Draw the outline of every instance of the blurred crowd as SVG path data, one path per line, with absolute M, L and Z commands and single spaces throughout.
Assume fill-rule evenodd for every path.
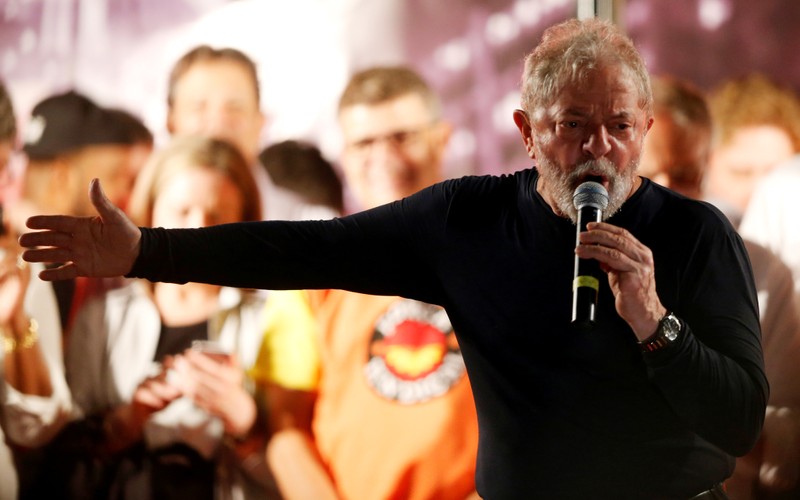
M 395 201 L 442 180 L 444 159 L 453 128 L 443 115 L 439 97 L 412 67 L 369 67 L 353 75 L 341 96 L 337 116 L 344 144 L 340 158 L 326 159 L 316 145 L 296 139 L 265 145 L 260 140 L 267 119 L 262 111 L 257 68 L 250 57 L 237 49 L 200 45 L 177 60 L 168 79 L 167 143 L 160 147 L 135 111 L 105 107 L 77 89 L 44 98 L 24 120 L 14 114 L 13 97 L 0 85 L 0 155 L 3 233 L 0 237 L 0 374 L 0 498 L 134 498 L 473 499 L 478 432 L 474 402 L 452 326 L 441 307 L 397 297 L 377 297 L 336 290 L 278 291 L 232 289 L 196 283 L 179 284 L 86 278 L 50 283 L 37 279 L 38 267 L 20 261 L 16 238 L 32 214 L 96 216 L 86 194 L 90 180 L 98 177 L 107 196 L 140 226 L 191 228 L 242 221 L 328 219 L 345 215 L 344 188 L 352 194 L 359 210 Z M 756 448 L 740 460 L 725 489 L 731 498 L 795 498 L 800 492 L 800 338 L 800 225 L 791 217 L 790 200 L 800 189 L 800 98 L 760 74 L 730 80 L 707 92 L 669 75 L 653 76 L 657 118 L 646 139 L 639 173 L 684 195 L 715 205 L 737 227 L 748 248 L 757 284 L 765 361 L 771 392 L 763 434 Z M 10 168 L 11 157 L 22 158 L 21 168 Z

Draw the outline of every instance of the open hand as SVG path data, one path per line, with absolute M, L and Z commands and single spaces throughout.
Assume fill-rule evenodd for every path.
M 99 180 L 93 179 L 90 185 L 89 196 L 99 215 L 94 217 L 77 217 L 65 215 L 35 216 L 28 219 L 27 224 L 28 228 L 42 231 L 23 234 L 19 241 L 22 246 L 30 248 L 23 253 L 23 259 L 29 262 L 43 262 L 62 264 L 58 267 L 42 271 L 39 275 L 41 279 L 49 281 L 74 278 L 78 276 L 103 277 L 121 276 L 127 274 L 131 269 L 139 252 L 141 234 L 139 230 L 122 211 L 111 203 L 102 191 Z

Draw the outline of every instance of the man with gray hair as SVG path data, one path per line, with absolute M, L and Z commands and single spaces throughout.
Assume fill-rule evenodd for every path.
M 542 42 L 526 60 L 522 108 L 513 114 L 527 151 L 538 166 L 505 176 L 467 177 L 438 183 L 402 200 L 333 221 L 287 223 L 265 222 L 191 230 L 139 229 L 105 199 L 96 181 L 90 190 L 99 218 L 32 217 L 28 227 L 44 231 L 22 235 L 26 260 L 68 262 L 64 266 L 41 273 L 44 279 L 61 279 L 79 275 L 127 275 L 167 281 L 198 281 L 248 287 L 287 288 L 341 288 L 365 293 L 403 296 L 443 306 L 452 322 L 467 367 L 477 407 L 480 435 L 476 480 L 478 493 L 485 498 L 724 498 L 720 483 L 732 473 L 735 455 L 747 453 L 759 435 L 769 391 L 764 373 L 755 291 L 750 266 L 740 238 L 719 212 L 700 202 L 681 197 L 636 175 L 644 137 L 653 120 L 649 77 L 631 41 L 607 22 L 571 20 L 545 31 Z M 575 256 L 596 262 L 605 275 L 595 278 L 597 301 L 594 328 L 576 327 L 570 322 Z M 610 193 L 605 221 L 589 223 L 576 239 L 574 191 L 589 180 Z

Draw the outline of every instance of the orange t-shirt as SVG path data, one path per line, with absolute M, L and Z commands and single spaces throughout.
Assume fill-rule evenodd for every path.
M 342 497 L 349 500 L 378 499 L 463 499 L 473 491 L 478 437 L 477 416 L 462 358 L 448 318 L 443 309 L 416 301 L 394 297 L 380 297 L 333 290 L 308 292 L 321 324 L 322 345 L 321 354 L 322 373 L 313 427 L 319 451 Z

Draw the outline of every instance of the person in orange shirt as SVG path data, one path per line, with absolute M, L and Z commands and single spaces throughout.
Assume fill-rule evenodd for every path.
M 307 292 L 321 327 L 321 375 L 312 426 L 320 461 L 296 468 L 297 480 L 280 488 L 289 497 L 321 498 L 321 491 L 335 490 L 337 497 L 348 499 L 464 499 L 473 494 L 478 432 L 476 412 L 461 353 L 446 312 L 440 307 L 404 298 L 367 295 L 337 290 Z M 417 73 L 405 67 L 377 67 L 354 74 L 339 102 L 339 118 L 345 142 L 341 163 L 347 185 L 362 208 L 372 208 L 407 196 L 442 179 L 442 162 L 451 129 L 442 119 L 439 99 Z M 308 483 L 309 472 L 316 469 L 317 485 Z M 278 450 L 281 443 L 272 442 L 273 451 Z

